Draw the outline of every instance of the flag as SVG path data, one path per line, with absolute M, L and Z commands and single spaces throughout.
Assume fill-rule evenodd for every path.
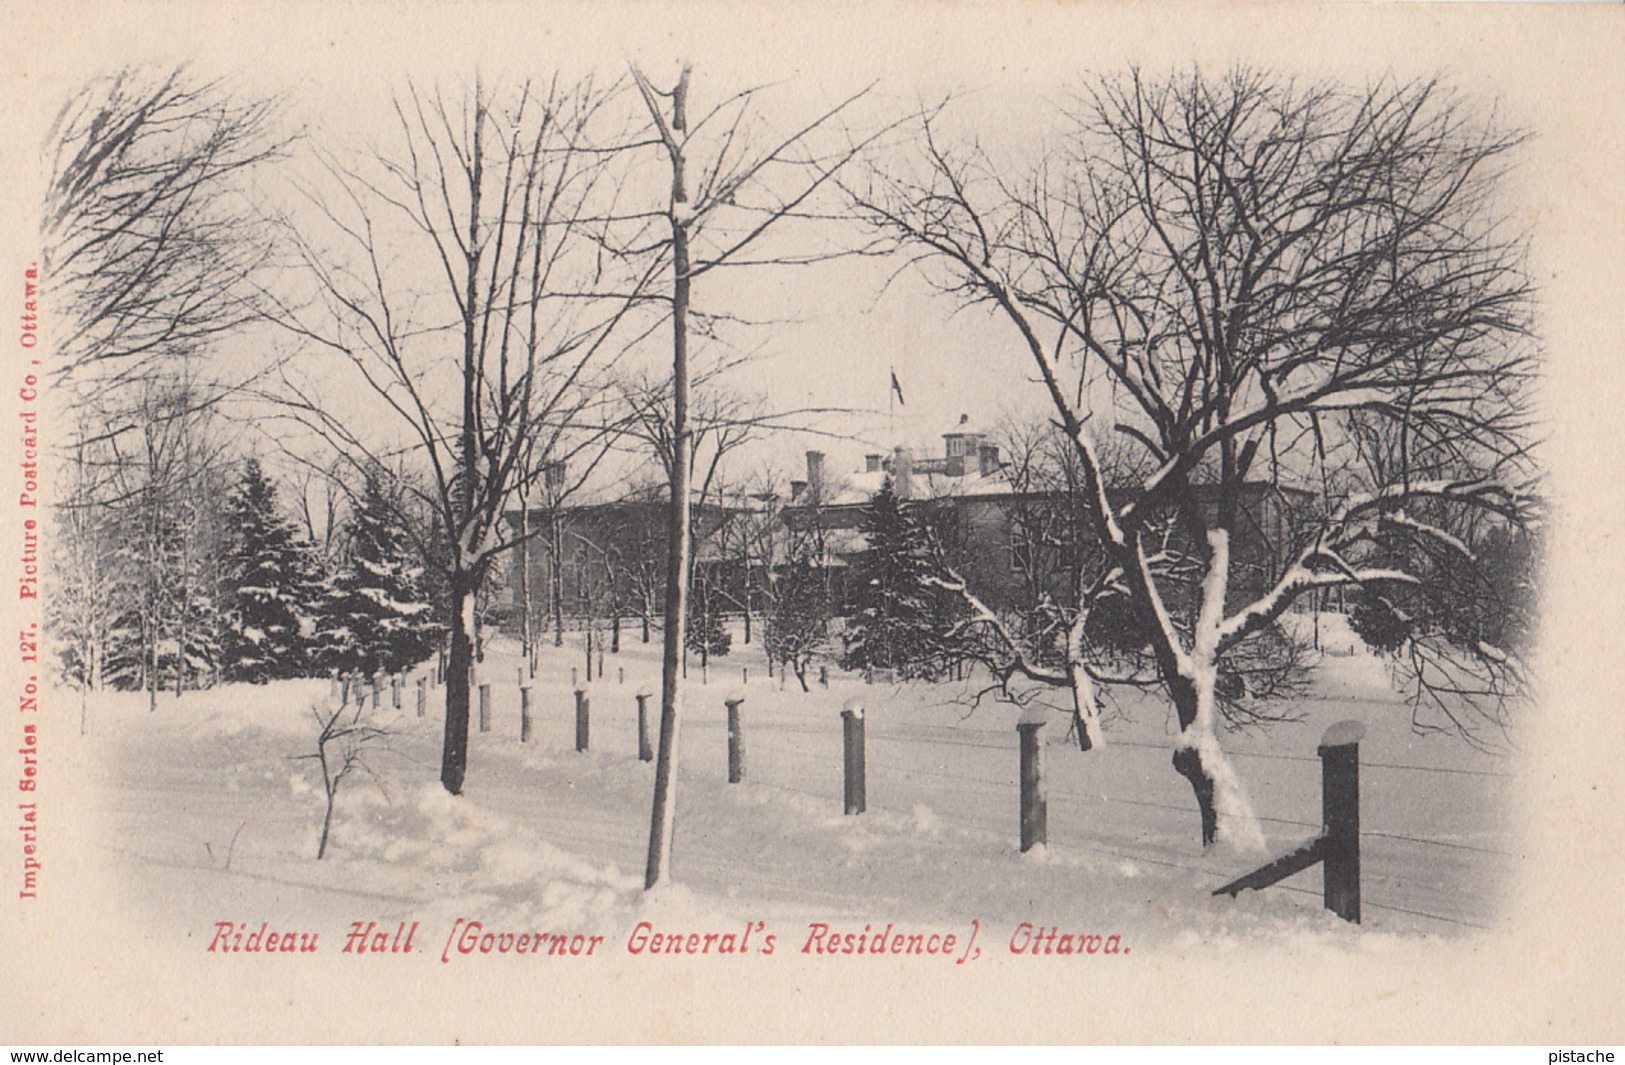
M 906 405 L 902 391 L 894 370 L 890 371 L 890 385 L 892 392 L 896 393 L 897 402 L 901 405 Z

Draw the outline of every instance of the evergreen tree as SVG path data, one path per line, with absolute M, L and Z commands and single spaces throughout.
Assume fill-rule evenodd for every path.
M 763 633 L 763 644 L 769 658 L 794 671 L 803 691 L 809 690 L 806 676 L 809 665 L 824 643 L 832 610 L 831 599 L 825 573 L 807 557 L 797 557 L 790 562 L 777 582 Z
M 701 655 L 702 664 L 710 658 L 726 656 L 731 648 L 731 634 L 727 626 L 722 607 L 721 597 L 712 595 L 708 585 L 701 583 L 696 586 L 695 591 L 700 593 L 690 598 L 685 638 L 688 649 Z
M 224 679 L 262 683 L 274 679 L 306 675 L 313 671 L 308 637 L 319 605 L 319 573 L 312 547 L 300 539 L 294 526 L 277 508 L 275 484 L 266 477 L 255 459 L 245 462 L 243 479 L 228 512 L 228 533 L 231 543 L 224 570 L 224 594 L 229 607 L 223 642 Z
M 430 608 L 421 561 L 414 552 L 379 474 L 367 476 L 364 495 L 347 525 L 347 563 L 332 581 L 318 636 L 325 664 L 333 668 L 367 674 L 404 671 L 433 654 L 443 630 Z
M 929 531 L 902 505 L 889 477 L 864 510 L 860 527 L 868 544 L 853 569 L 856 612 L 848 621 L 842 666 L 850 670 L 877 668 L 897 670 L 904 676 L 932 678 L 940 674 L 948 657 L 943 638 L 957 611 L 953 603 L 929 583 L 935 556 Z

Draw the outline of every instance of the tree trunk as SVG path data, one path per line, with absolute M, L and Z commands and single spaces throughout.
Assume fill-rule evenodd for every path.
M 690 556 L 690 490 L 692 457 L 688 421 L 690 391 L 686 329 L 690 287 L 687 221 L 681 213 L 687 210 L 683 156 L 673 140 L 669 145 L 673 175 L 671 220 L 673 265 L 673 360 L 672 457 L 668 533 L 665 616 L 662 661 L 662 703 L 645 889 L 671 881 L 669 861 L 675 826 L 675 786 L 678 738 L 683 695 L 680 671 L 685 644 Z M 673 129 L 686 133 L 686 93 L 690 68 L 684 67 L 672 92 Z
M 1228 533 L 1221 528 L 1208 531 L 1210 555 L 1199 591 L 1198 614 L 1188 650 L 1167 616 L 1161 595 L 1153 580 L 1142 546 L 1136 542 L 1123 560 L 1125 572 L 1144 609 L 1144 618 L 1152 628 L 1152 646 L 1159 673 L 1167 686 L 1181 728 L 1172 762 L 1176 771 L 1190 783 L 1199 809 L 1204 849 L 1218 842 L 1248 852 L 1263 850 L 1264 838 L 1246 791 L 1219 744 L 1216 733 L 1217 705 L 1214 691 L 1225 597 L 1230 569 Z
M 1099 711 L 1093 679 L 1088 674 L 1084 656 L 1084 633 L 1087 620 L 1087 613 L 1081 609 L 1068 630 L 1066 671 L 1073 700 L 1074 716 L 1080 750 L 1085 752 L 1104 745 L 1105 741 L 1099 720 Z
M 518 563 L 520 574 L 520 600 L 521 652 L 527 661 L 532 658 L 534 634 L 531 611 L 530 554 L 528 508 L 528 493 L 521 491 L 519 495 L 519 532 Z
M 155 616 L 154 620 L 150 628 L 147 651 L 147 689 L 149 697 L 149 712 L 155 712 L 157 703 L 157 693 L 159 685 L 158 671 L 159 667 L 159 631 Z
M 452 576 L 451 643 L 445 678 L 445 719 L 441 782 L 449 794 L 460 795 L 466 774 L 469 735 L 471 674 L 473 661 L 472 637 L 475 581 L 470 574 L 458 572 Z
M 563 597 L 562 574 L 562 534 L 558 524 L 557 512 L 550 518 L 549 537 L 549 549 L 551 558 L 550 571 L 550 590 L 551 608 L 554 630 L 554 647 L 562 647 L 564 642 L 562 604 Z
M 1172 758 L 1173 768 L 1190 783 L 1198 806 L 1204 848 L 1220 842 L 1248 854 L 1262 851 L 1265 845 L 1263 834 L 1245 789 L 1221 747 L 1215 731 L 1215 666 L 1196 658 L 1191 676 L 1180 675 L 1170 686 L 1181 729 Z
M 325 856 L 330 834 L 330 830 L 335 806 L 335 792 L 330 786 L 326 793 L 326 808 L 319 841 L 317 860 L 322 860 Z

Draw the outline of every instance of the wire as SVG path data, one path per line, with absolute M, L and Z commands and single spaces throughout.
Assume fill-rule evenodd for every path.
M 1509 858 L 1517 857 L 1513 852 L 1467 844 L 1426 838 L 1414 837 L 1402 834 L 1383 831 L 1362 829 L 1360 835 L 1402 841 L 1424 845 L 1455 849 Z

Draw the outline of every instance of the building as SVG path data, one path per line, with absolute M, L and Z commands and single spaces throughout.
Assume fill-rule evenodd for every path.
M 526 549 L 516 553 L 502 597 L 505 612 L 516 615 L 521 603 L 521 571 L 528 571 L 532 616 L 576 626 L 589 622 L 618 632 L 623 622 L 635 623 L 644 633 L 664 612 L 668 548 L 668 500 L 663 485 L 610 499 L 532 506 L 522 521 L 518 513 L 509 514 L 510 533 L 519 536 L 522 523 L 531 538 Z M 773 519 L 770 500 L 746 498 L 696 503 L 691 512 L 694 602 L 699 609 L 713 607 L 725 613 L 745 612 L 748 603 L 754 610 L 772 562 L 773 539 L 764 526 Z
M 784 522 L 803 540 L 816 539 L 818 564 L 830 567 L 839 601 L 850 602 L 850 591 L 839 571 L 850 569 L 867 548 L 861 530 L 865 505 L 889 478 L 898 497 L 910 505 L 931 529 L 946 559 L 990 608 L 1019 610 L 1031 608 L 1046 596 L 1065 602 L 1075 594 L 1078 570 L 1099 564 L 1099 552 L 1083 501 L 1074 494 L 1025 477 L 1001 459 L 999 448 L 964 415 L 944 434 L 941 455 L 919 458 L 906 448 L 865 455 L 862 467 L 844 476 L 828 476 L 826 456 L 817 451 L 807 453 L 807 480 L 793 482 Z M 1298 543 L 1301 520 L 1314 498 L 1301 490 L 1259 482 L 1244 487 L 1241 518 L 1232 547 L 1231 601 L 1259 595 L 1271 584 Z M 1189 535 L 1170 529 L 1171 543 L 1189 542 Z
M 862 530 L 865 508 L 889 478 L 899 498 L 926 522 L 947 560 L 987 605 L 998 610 L 1030 610 L 1046 597 L 1065 602 L 1074 596 L 1080 567 L 1089 573 L 1101 560 L 1085 507 L 1076 494 L 1028 481 L 1001 457 L 1000 449 L 964 415 L 942 435 L 941 454 L 918 457 L 906 447 L 863 455 L 861 467 L 834 475 L 823 451 L 807 451 L 805 478 L 791 481 L 787 499 L 765 494 L 696 504 L 692 519 L 696 606 L 745 616 L 764 608 L 771 582 L 790 557 L 806 558 L 825 570 L 838 611 L 854 602 L 849 574 L 868 548 Z M 614 499 L 531 509 L 525 521 L 535 537 L 522 559 L 529 568 L 532 612 L 577 623 L 588 618 L 617 628 L 625 619 L 643 623 L 659 618 L 664 610 L 668 520 L 665 490 L 659 487 Z M 1232 545 L 1231 601 L 1256 596 L 1272 583 L 1298 540 L 1299 519 L 1314 501 L 1306 492 L 1260 482 L 1245 486 L 1240 525 Z M 505 600 L 517 610 L 520 566 L 515 565 Z M 1190 543 L 1190 535 L 1170 526 L 1170 544 Z M 517 513 L 509 517 L 516 534 L 520 525 Z

